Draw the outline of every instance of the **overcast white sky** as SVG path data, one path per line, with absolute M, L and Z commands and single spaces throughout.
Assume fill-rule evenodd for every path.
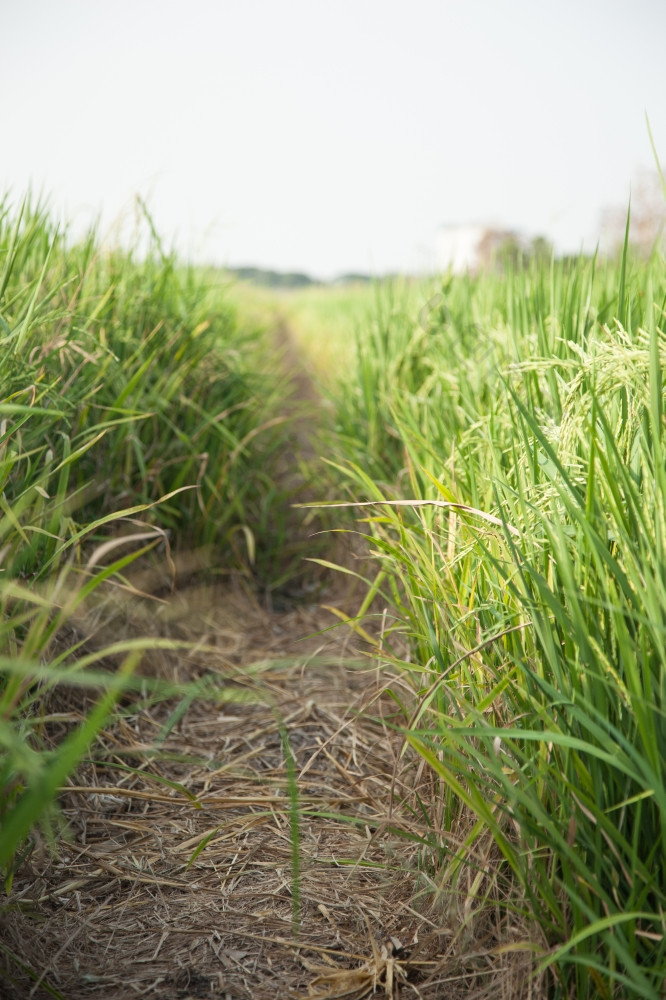
M 638 170 L 653 163 L 645 121 L 647 110 L 661 159 L 666 160 L 666 0 L 261 0 L 0 0 L 1 187 L 18 201 L 30 183 L 78 225 L 101 212 L 104 228 L 120 215 L 129 216 L 135 192 L 147 199 L 160 232 L 194 259 L 302 270 L 325 276 L 347 270 L 413 269 L 430 261 L 439 224 L 489 222 L 551 237 L 562 251 L 595 244 L 603 205 L 625 205 Z

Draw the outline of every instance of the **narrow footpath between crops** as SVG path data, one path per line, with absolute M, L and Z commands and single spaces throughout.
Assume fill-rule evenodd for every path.
M 138 997 L 164 1000 L 365 997 L 528 997 L 530 959 L 496 953 L 497 940 L 465 939 L 465 916 L 453 900 L 435 902 L 422 839 L 439 831 L 426 829 L 417 803 L 433 797 L 426 770 L 405 750 L 388 686 L 409 702 L 409 689 L 370 656 L 370 647 L 327 608 L 338 607 L 353 615 L 363 597 L 344 575 L 331 573 L 317 588 L 268 605 L 239 578 L 202 584 L 195 564 L 179 567 L 177 590 L 103 611 L 105 633 L 146 632 L 194 641 L 195 647 L 181 654 L 156 653 L 142 669 L 176 681 L 214 674 L 219 697 L 127 705 L 123 719 L 106 732 L 61 798 L 71 836 L 51 854 L 46 844 L 21 869 L 12 887 L 13 918 L 3 929 L 4 946 L 21 960 L 1 958 L 11 978 L 1 981 L 6 1000 L 49 997 L 115 1000 Z M 283 330 L 281 336 L 301 397 L 314 393 Z M 73 711 L 74 702 L 57 706 L 61 713 Z

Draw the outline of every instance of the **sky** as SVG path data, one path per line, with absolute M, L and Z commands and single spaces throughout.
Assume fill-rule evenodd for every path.
M 54 214 L 68 220 L 74 234 L 97 220 L 107 239 L 121 239 L 135 226 L 137 194 L 144 200 L 165 243 L 193 261 L 305 271 L 323 278 L 351 271 L 423 270 L 433 266 L 438 226 L 482 223 L 548 237 L 562 253 L 595 247 L 605 206 L 625 206 L 640 170 L 654 166 L 645 117 L 647 112 L 660 159 L 666 162 L 666 0 L 371 0 L 0 0 L 0 85 L 3 139 L 0 155 L 0 187 L 16 205 L 28 189 L 45 194 Z

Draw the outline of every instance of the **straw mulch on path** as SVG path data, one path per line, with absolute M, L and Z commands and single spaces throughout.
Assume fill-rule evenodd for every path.
M 428 799 L 427 777 L 403 751 L 402 740 L 392 727 L 396 703 L 382 692 L 388 681 L 352 643 L 346 627 L 315 633 L 331 625 L 331 614 L 309 606 L 271 615 L 240 590 L 229 587 L 216 591 L 191 589 L 171 602 L 167 633 L 199 633 L 208 648 L 161 664 L 165 675 L 191 678 L 202 672 L 219 676 L 219 701 L 195 700 L 172 725 L 156 756 L 150 753 L 175 703 L 131 710 L 105 734 L 60 801 L 71 832 L 54 854 L 35 851 L 16 877 L 0 929 L 0 994 L 8 1000 L 61 996 L 69 1000 L 145 997 L 163 1000 L 307 997 L 423 997 L 497 996 L 505 960 L 493 953 L 494 940 L 461 952 L 461 927 L 416 903 L 420 843 L 396 835 L 396 827 L 421 839 L 427 831 L 417 812 L 417 793 Z M 523 984 L 507 996 L 528 996 Z

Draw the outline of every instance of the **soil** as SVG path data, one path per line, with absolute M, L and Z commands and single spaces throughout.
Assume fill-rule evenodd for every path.
M 189 651 L 153 653 L 145 670 L 171 680 L 209 679 L 206 695 L 186 701 L 128 703 L 62 792 L 60 806 L 68 831 L 54 849 L 39 843 L 18 871 L 0 918 L 0 996 L 9 1000 L 44 997 L 173 1000 L 402 997 L 523 997 L 544 995 L 528 977 L 533 964 L 523 930 L 469 919 L 474 865 L 489 865 L 489 855 L 472 860 L 470 877 L 457 896 L 438 893 L 430 843 L 459 847 L 459 833 L 441 829 L 435 815 L 426 816 L 419 803 L 437 801 L 430 773 L 404 745 L 396 699 L 410 705 L 410 685 L 328 608 L 356 609 L 361 601 L 340 574 L 321 581 L 316 599 L 303 593 L 277 610 L 236 580 L 204 585 L 190 563 L 174 595 L 128 601 L 104 610 L 104 630 L 115 635 L 147 632 L 196 641 Z M 74 691 L 53 713 L 65 727 L 81 715 L 82 706 Z M 312 388 L 299 370 L 301 396 Z

